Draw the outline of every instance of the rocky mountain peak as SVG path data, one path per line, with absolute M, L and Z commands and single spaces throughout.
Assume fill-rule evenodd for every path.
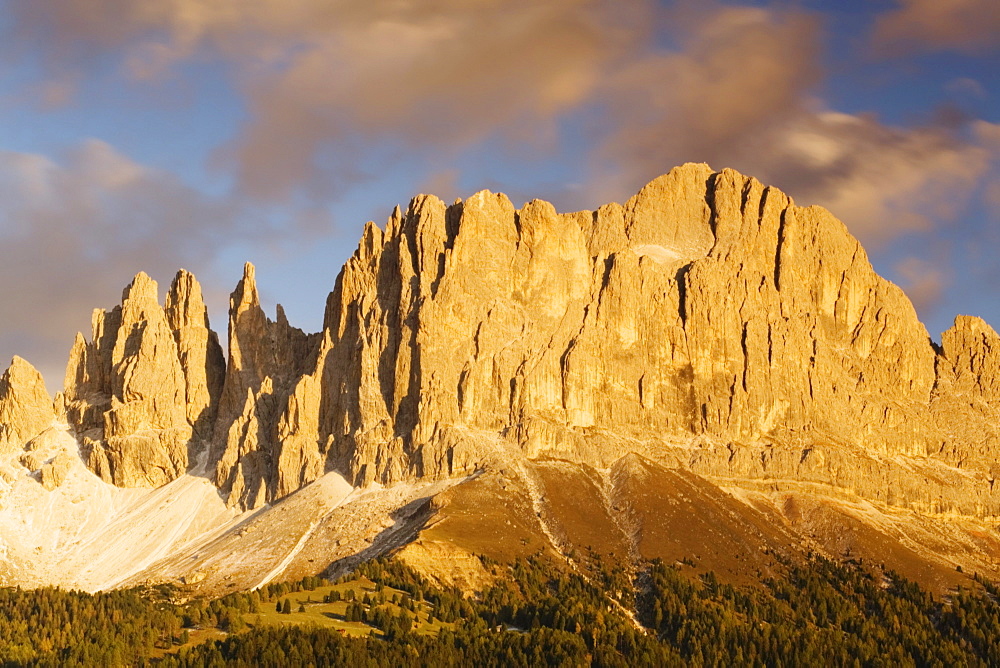
M 138 272 L 129 285 L 124 288 L 122 296 L 122 306 L 129 305 L 148 306 L 152 304 L 158 305 L 158 287 L 157 282 L 150 277 L 144 272 Z
M 271 321 L 261 308 L 255 280 L 255 267 L 246 262 L 243 277 L 230 297 L 229 328 L 229 356 L 215 429 L 216 445 L 213 454 L 216 484 L 229 496 L 231 503 L 254 508 L 276 499 L 277 471 L 275 467 L 280 447 L 277 432 L 281 410 L 298 381 L 314 364 L 320 335 L 308 335 L 289 324 L 281 306 L 277 308 L 276 321 Z
M 181 269 L 175 277 L 167 294 L 164 310 L 177 347 L 178 358 L 185 377 L 186 415 L 187 421 L 194 429 L 196 435 L 205 440 L 211 439 L 226 372 L 226 361 L 216 334 L 210 327 L 208 314 L 199 284 L 190 272 Z
M 776 476 L 862 490 L 863 495 L 912 506 L 941 507 L 940 488 L 930 490 L 884 463 L 871 470 L 840 444 L 853 444 L 881 457 L 924 456 L 939 451 L 947 428 L 929 415 L 939 356 L 905 294 L 874 272 L 862 247 L 833 215 L 818 207 L 799 208 L 783 193 L 735 172 L 690 163 L 652 181 L 624 205 L 610 204 L 595 211 L 561 214 L 540 200 L 516 210 L 506 197 L 484 191 L 451 206 L 423 195 L 390 216 L 384 231 L 367 225 L 358 249 L 339 277 L 324 320 L 330 345 L 322 351 L 314 377 L 324 383 L 316 444 L 330 443 L 327 460 L 359 484 L 427 476 L 451 476 L 485 466 L 498 439 L 533 457 L 552 457 L 604 467 L 629 452 L 722 479 L 765 480 Z M 947 492 L 947 504 L 974 512 L 983 498 L 969 489 Z
M 218 396 L 221 355 L 214 333 L 210 333 L 199 286 L 191 275 L 181 271 L 168 292 L 166 308 L 160 306 L 157 282 L 140 272 L 123 292 L 121 305 L 109 312 L 95 311 L 92 343 L 79 334 L 71 352 L 64 395 L 67 417 L 88 453 L 88 465 L 101 477 L 120 486 L 159 486 L 188 470 L 190 450 L 197 447 L 193 427 L 205 428 L 201 418 L 213 401 L 211 385 Z
M 230 303 L 230 308 L 231 312 L 239 313 L 254 309 L 259 308 L 260 304 L 255 275 L 255 267 L 251 262 L 246 262 L 244 266 L 243 276 L 237 285 L 231 296 Z
M 166 295 L 164 308 L 171 326 L 176 331 L 188 326 L 207 327 L 209 323 L 207 310 L 203 298 L 201 287 L 194 275 L 184 269 L 180 269 L 175 276 Z
M 140 272 L 113 308 L 93 312 L 91 337 L 76 335 L 59 404 L 71 428 L 63 429 L 37 371 L 17 358 L 0 380 L 0 449 L 12 455 L 0 464 L 2 483 L 47 509 L 57 494 L 71 519 L 90 528 L 72 531 L 76 575 L 97 588 L 107 581 L 137 584 L 147 577 L 188 578 L 225 592 L 391 549 L 439 576 L 460 561 L 470 566 L 470 582 L 489 575 L 473 553 L 506 557 L 551 549 L 570 558 L 591 550 L 667 561 L 700 554 L 698 568 L 725 567 L 733 577 L 766 577 L 774 565 L 773 550 L 854 554 L 952 583 L 957 565 L 996 573 L 994 525 L 1000 514 L 1000 336 L 983 320 L 960 315 L 936 346 L 901 289 L 876 274 L 862 246 L 828 210 L 797 206 L 786 194 L 737 172 L 689 163 L 650 182 L 628 201 L 565 214 L 541 199 L 516 207 L 505 195 L 484 191 L 450 204 L 426 194 L 392 210 L 384 226 L 368 223 L 327 298 L 323 331 L 310 335 L 292 326 L 279 304 L 272 320 L 262 308 L 253 265 L 248 263 L 230 298 L 227 359 L 210 324 L 201 288 L 191 273 L 179 270 L 160 305 L 156 281 Z M 92 471 L 114 485 L 172 488 L 124 494 L 136 504 L 102 529 L 88 525 L 93 512 L 65 500 L 83 486 L 112 493 L 81 469 L 76 445 Z M 111 580 L 93 571 L 102 536 L 125 525 L 136 542 L 130 564 L 151 549 L 171 554 L 138 574 L 131 565 Z M 3 517 L 19 526 L 54 521 L 48 511 Z M 29 540 L 11 548 L 26 565 L 40 548 Z M 62 564 L 60 549 L 41 548 L 51 563 Z M 201 499 L 162 506 L 189 493 Z
M 1000 367 L 1000 335 L 981 318 L 969 316 L 957 316 L 953 326 L 943 334 L 941 349 L 946 363 L 939 365 L 942 369 L 942 383 L 949 387 L 950 391 L 995 410 L 1000 410 L 1000 376 L 997 372 Z
M 998 443 L 991 416 L 1000 402 L 996 373 L 1000 343 L 995 332 L 979 319 L 960 317 L 936 348 L 902 290 L 874 273 L 863 248 L 840 221 L 820 207 L 798 207 L 788 196 L 738 172 L 689 163 L 653 180 L 624 204 L 611 203 L 593 211 L 562 213 L 540 199 L 516 208 L 505 195 L 484 191 L 450 205 L 424 194 L 393 210 L 383 228 L 369 222 L 327 301 L 323 332 L 309 335 L 291 326 L 279 305 L 274 322 L 262 310 L 253 265 L 248 263 L 230 299 L 227 361 L 209 322 L 200 288 L 191 273 L 179 271 L 160 307 L 155 280 L 139 273 L 113 310 L 95 312 L 91 343 L 79 335 L 71 353 L 64 402 L 94 470 L 117 484 L 158 485 L 190 468 L 195 452 L 206 446 L 213 479 L 234 506 L 256 507 L 283 497 L 333 469 L 356 485 L 454 477 L 486 468 L 506 451 L 606 468 L 629 453 L 671 467 L 750 486 L 781 479 L 848 490 L 881 503 L 970 514 L 1000 513 L 990 485 Z M 891 463 L 902 457 L 962 468 L 961 475 L 941 486 Z
M 38 435 L 51 424 L 55 415 L 52 399 L 47 390 L 41 374 L 27 361 L 15 355 L 8 367 L 0 378 L 0 453 L 7 453 L 21 450 L 26 442 Z

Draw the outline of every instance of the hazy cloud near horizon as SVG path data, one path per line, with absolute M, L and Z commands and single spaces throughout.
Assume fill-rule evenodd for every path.
M 1000 44 L 1000 6 L 990 0 L 899 0 L 880 14 L 869 12 L 857 34 L 841 34 L 836 11 L 804 5 L 592 0 L 455 0 L 350 2 L 346 0 L 262 0 L 248 4 L 203 0 L 7 0 L 4 57 L 31 70 L 22 88 L 35 94 L 39 119 L 84 108 L 89 90 L 149 91 L 205 76 L 218 77 L 230 106 L 210 110 L 205 138 L 190 158 L 191 171 L 222 174 L 225 193 L 156 165 L 154 148 L 138 160 L 124 155 L 114 134 L 78 137 L 55 156 L 45 149 L 0 152 L 0 235 L 5 243 L 0 278 L 23 288 L 0 299 L 0 353 L 37 354 L 45 365 L 66 350 L 82 313 L 108 302 L 139 268 L 167 277 L 179 266 L 211 266 L 238 239 L 267 253 L 290 235 L 331 240 L 333 217 L 342 229 L 362 222 L 353 201 L 364 195 L 367 208 L 389 209 L 402 189 L 436 185 L 461 195 L 468 184 L 551 198 L 537 183 L 563 183 L 555 198 L 566 208 L 584 208 L 627 197 L 648 180 L 685 160 L 738 169 L 785 190 L 799 202 L 829 207 L 874 252 L 886 249 L 884 270 L 910 290 L 922 313 L 933 313 L 957 281 L 952 256 L 934 252 L 937 236 L 963 233 L 967 215 L 1000 216 L 1000 91 L 978 71 L 954 70 L 938 85 L 943 94 L 976 101 L 978 112 L 936 114 L 932 107 L 903 122 L 887 98 L 885 111 L 831 93 L 831 57 L 833 39 L 868 46 L 870 62 L 836 62 L 838 70 L 866 73 L 897 62 L 903 77 L 919 65 L 904 61 L 912 53 L 950 52 L 994 59 Z M 925 245 L 892 252 L 895 241 L 911 237 Z M 332 262 L 314 253 L 300 262 Z M 7 91 L 6 99 L 23 99 L 23 91 Z M 212 313 L 217 328 L 226 314 Z
M 75 331 L 82 331 L 89 339 L 91 310 L 116 306 L 123 288 L 139 270 L 167 282 L 180 267 L 205 264 L 229 235 L 250 237 L 266 235 L 266 225 L 232 201 L 207 196 L 166 173 L 140 165 L 101 140 L 83 140 L 58 161 L 36 154 L 0 151 L 0 277 L 0 284 L 6 286 L 0 307 L 3 346 L 42 368 L 51 392 L 62 388 L 62 369 Z M 161 299 L 169 283 L 160 286 Z

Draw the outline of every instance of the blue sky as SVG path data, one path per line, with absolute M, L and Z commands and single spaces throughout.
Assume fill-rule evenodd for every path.
M 0 358 L 20 354 L 44 371 L 50 391 L 59 390 L 67 353 L 76 330 L 89 335 L 90 310 L 114 305 L 135 272 L 146 270 L 165 288 L 179 266 L 194 271 L 206 289 L 213 325 L 224 336 L 227 300 L 246 260 L 253 261 L 267 311 L 280 301 L 293 323 L 311 332 L 320 328 L 325 298 L 367 219 L 382 223 L 393 207 L 424 191 L 452 200 L 485 188 L 508 193 L 516 204 L 538 197 L 571 211 L 627 198 L 646 182 L 688 160 L 735 168 L 789 192 L 798 202 L 831 208 L 866 245 L 876 269 L 908 290 L 935 341 L 957 313 L 976 314 L 1000 328 L 1000 89 L 1000 4 L 993 0 L 891 0 L 864 2 L 679 2 L 588 0 L 383 0 L 360 2 L 341 0 L 0 0 L 0 282 Z

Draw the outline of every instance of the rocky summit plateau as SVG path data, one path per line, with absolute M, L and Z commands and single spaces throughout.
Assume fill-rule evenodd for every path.
M 451 205 L 424 195 L 393 211 L 383 229 L 370 222 L 328 296 L 322 332 L 308 334 L 290 325 L 279 305 L 273 319 L 262 310 L 251 264 L 231 295 L 225 349 L 211 326 L 198 282 L 182 269 L 161 298 L 158 283 L 141 273 L 125 288 L 120 305 L 94 312 L 91 333 L 75 337 L 61 390 L 53 399 L 36 369 L 16 357 L 0 381 L 0 584 L 55 584 L 92 590 L 164 582 L 211 595 L 345 568 L 390 552 L 433 580 L 475 591 L 489 583 L 483 559 L 506 560 L 543 551 L 572 564 L 594 553 L 613 555 L 626 565 L 653 558 L 687 559 L 733 583 L 765 578 L 779 561 L 815 554 L 877 562 L 935 589 L 953 587 L 974 572 L 1000 578 L 1000 464 L 1000 336 L 979 318 L 962 316 L 935 343 L 901 289 L 875 273 L 861 245 L 833 215 L 820 207 L 799 207 L 784 193 L 733 171 L 689 163 L 653 180 L 626 203 L 566 214 L 537 199 L 517 210 L 506 196 L 485 191 Z

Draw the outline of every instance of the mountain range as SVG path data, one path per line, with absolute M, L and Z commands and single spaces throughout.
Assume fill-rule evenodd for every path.
M 320 333 L 306 333 L 290 325 L 279 305 L 273 321 L 262 308 L 251 264 L 231 295 L 225 349 L 211 326 L 199 283 L 182 269 L 161 299 L 156 281 L 141 273 L 124 289 L 120 306 L 94 312 L 90 336 L 76 335 L 62 388 L 53 399 L 34 367 L 17 357 L 0 380 L 0 583 L 30 586 L 54 584 L 92 590 L 169 581 L 194 593 L 223 593 L 320 573 L 336 574 L 374 556 L 392 553 L 432 580 L 476 591 L 490 582 L 484 563 L 544 552 L 584 573 L 594 555 L 611 555 L 626 566 L 658 557 L 738 583 L 760 580 L 782 563 L 815 554 L 874 563 L 942 591 L 977 573 L 1000 577 L 1000 490 L 994 490 L 1000 450 L 1000 336 L 980 318 L 962 316 L 934 342 L 901 289 L 875 273 L 862 246 L 829 211 L 799 206 L 780 191 L 734 171 L 687 163 L 650 182 L 626 203 L 566 214 L 538 199 L 516 209 L 506 196 L 484 191 L 450 205 L 423 194 L 393 211 L 384 227 L 366 224 L 357 250 L 336 276 Z

